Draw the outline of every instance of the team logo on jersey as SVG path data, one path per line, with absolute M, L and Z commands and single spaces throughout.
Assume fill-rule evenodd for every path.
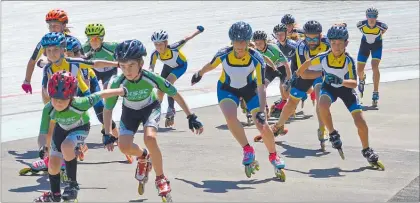
M 165 80 L 165 86 L 166 88 L 170 88 L 171 87 L 171 83 L 167 80 Z

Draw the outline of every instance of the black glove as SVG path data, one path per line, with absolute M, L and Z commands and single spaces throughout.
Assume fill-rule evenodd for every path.
M 115 142 L 119 139 L 117 138 L 116 138 L 113 136 L 109 134 L 105 134 L 104 136 L 103 134 L 103 138 L 102 140 L 104 145 L 107 145 Z
M 194 84 L 199 82 L 201 80 L 202 76 L 199 75 L 199 72 L 196 72 L 193 76 L 191 80 L 191 85 L 195 85 Z
M 128 89 L 125 87 L 123 87 L 124 93 L 125 94 L 121 97 L 127 97 L 128 95 Z
M 192 114 L 187 117 L 189 126 L 189 130 L 190 128 L 191 130 L 196 129 L 196 130 L 202 128 L 200 127 L 204 127 L 203 126 L 201 122 L 197 120 L 197 116 L 194 114 Z
M 257 121 L 261 124 L 264 124 L 266 120 L 266 116 L 264 112 L 257 112 L 256 117 Z
M 45 155 L 45 153 L 49 150 L 47 149 L 49 148 L 44 146 L 40 148 L 39 151 L 39 155 L 40 159 L 43 159 Z

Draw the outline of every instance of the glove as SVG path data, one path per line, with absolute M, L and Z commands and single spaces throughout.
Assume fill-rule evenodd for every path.
M 41 63 L 43 63 L 43 59 L 42 59 L 38 60 L 39 61 L 35 64 L 40 68 L 44 68 L 43 64 Z
M 43 159 L 45 155 L 45 153 L 49 150 L 47 149 L 49 148 L 44 146 L 40 148 L 39 151 L 39 155 L 40 159 Z
M 23 90 L 27 93 L 33 94 L 32 93 L 32 88 L 30 82 L 27 82 L 25 79 L 24 81 L 21 87 L 22 87 Z
M 188 121 L 189 127 L 190 130 L 194 131 L 194 129 L 197 130 L 201 129 L 203 126 L 201 122 L 197 120 L 197 116 L 194 114 L 192 114 L 187 117 Z
M 114 143 L 119 139 L 117 138 L 116 138 L 113 136 L 109 134 L 105 134 L 104 136 L 103 134 L 103 140 L 102 138 L 103 143 L 105 146 L 109 144 Z
M 205 31 L 204 30 L 204 27 L 200 25 L 196 27 L 198 28 L 197 29 L 201 32 Z
M 256 117 L 257 121 L 261 124 L 264 124 L 266 120 L 266 116 L 264 112 L 257 112 Z
M 191 80 L 191 85 L 193 85 L 197 83 L 201 80 L 202 76 L 199 75 L 199 72 L 196 72 L 193 76 Z
M 295 86 L 297 81 L 297 77 L 298 79 L 296 72 L 294 72 L 290 80 L 286 81 L 285 84 L 286 88 L 285 86 L 285 91 L 290 91 L 288 90 L 292 87 L 290 86 Z
M 343 83 L 343 79 L 333 74 L 326 73 L 324 81 L 325 83 L 330 85 L 333 84 L 341 85 Z

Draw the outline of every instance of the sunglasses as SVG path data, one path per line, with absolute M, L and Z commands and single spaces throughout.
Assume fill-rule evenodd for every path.
M 310 43 L 311 42 L 316 42 L 314 43 L 319 42 L 319 37 L 309 38 L 311 37 L 306 36 L 305 39 L 306 42 Z
M 103 37 L 97 36 L 89 36 L 87 37 L 89 41 L 102 41 L 103 39 Z
M 375 18 L 376 20 L 377 16 L 378 15 L 373 14 L 369 14 L 368 13 L 367 18 Z

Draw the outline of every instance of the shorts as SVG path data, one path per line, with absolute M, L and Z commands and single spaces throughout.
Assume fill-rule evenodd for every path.
M 284 82 L 286 78 L 287 72 L 286 74 L 285 66 L 281 66 L 277 68 L 278 72 L 279 70 L 281 74 L 282 75 L 278 76 L 275 72 L 270 66 L 266 66 L 265 71 L 265 79 L 269 81 L 270 83 L 277 77 L 281 78 L 280 79 L 281 83 L 285 83 Z
M 359 50 L 358 55 L 357 61 L 360 63 L 366 63 L 371 53 L 372 55 L 372 59 L 374 59 L 381 60 L 382 54 L 382 49 L 383 45 L 382 40 L 378 41 L 376 41 L 372 44 L 367 43 L 367 42 L 362 39 Z
M 219 104 L 224 100 L 229 99 L 235 102 L 238 107 L 239 105 L 239 98 L 243 98 L 246 103 L 248 112 L 252 112 L 260 107 L 258 94 L 257 93 L 256 83 L 252 83 L 247 85 L 246 86 L 239 89 L 233 88 L 228 85 L 229 84 L 224 84 L 219 81 L 217 85 L 217 95 Z
M 102 81 L 102 85 L 105 87 L 103 88 L 107 87 L 108 83 L 112 77 L 113 76 L 117 74 L 118 72 L 118 68 L 112 68 L 114 69 L 104 72 L 100 72 L 94 69 L 92 70 L 94 71 L 98 81 Z
M 161 107 L 159 101 L 156 101 L 140 110 L 135 110 L 122 105 L 122 111 L 120 123 L 120 127 L 119 131 L 121 136 L 134 136 L 138 129 L 141 123 L 143 123 L 143 127 L 153 127 L 158 130 L 161 113 Z
M 62 157 L 61 146 L 62 142 L 66 139 L 72 141 L 75 147 L 82 145 L 83 145 L 85 140 L 88 136 L 90 129 L 90 123 L 88 123 L 70 130 L 66 130 L 61 127 L 57 122 L 56 124 L 53 133 L 52 138 L 50 154 L 52 156 Z
M 307 96 L 307 92 L 311 87 L 315 87 L 317 85 L 322 84 L 323 80 L 323 78 L 321 77 L 319 77 L 315 79 L 306 79 L 298 78 L 296 82 L 296 85 L 292 86 L 292 88 L 290 92 L 290 96 L 296 99 L 302 100 L 301 99 L 306 97 Z
M 328 96 L 331 100 L 331 103 L 333 103 L 339 98 L 343 101 L 347 108 L 351 113 L 359 111 L 362 111 L 362 107 L 360 104 L 358 96 L 355 90 L 350 88 L 345 87 L 341 87 L 337 88 L 330 86 L 332 85 L 323 84 L 321 88 L 320 95 L 324 95 Z
M 178 80 L 186 71 L 188 65 L 186 61 L 184 64 L 175 68 L 173 68 L 165 64 L 164 65 L 161 74 L 160 73 L 161 77 L 162 77 L 166 79 L 170 74 L 173 74 Z

